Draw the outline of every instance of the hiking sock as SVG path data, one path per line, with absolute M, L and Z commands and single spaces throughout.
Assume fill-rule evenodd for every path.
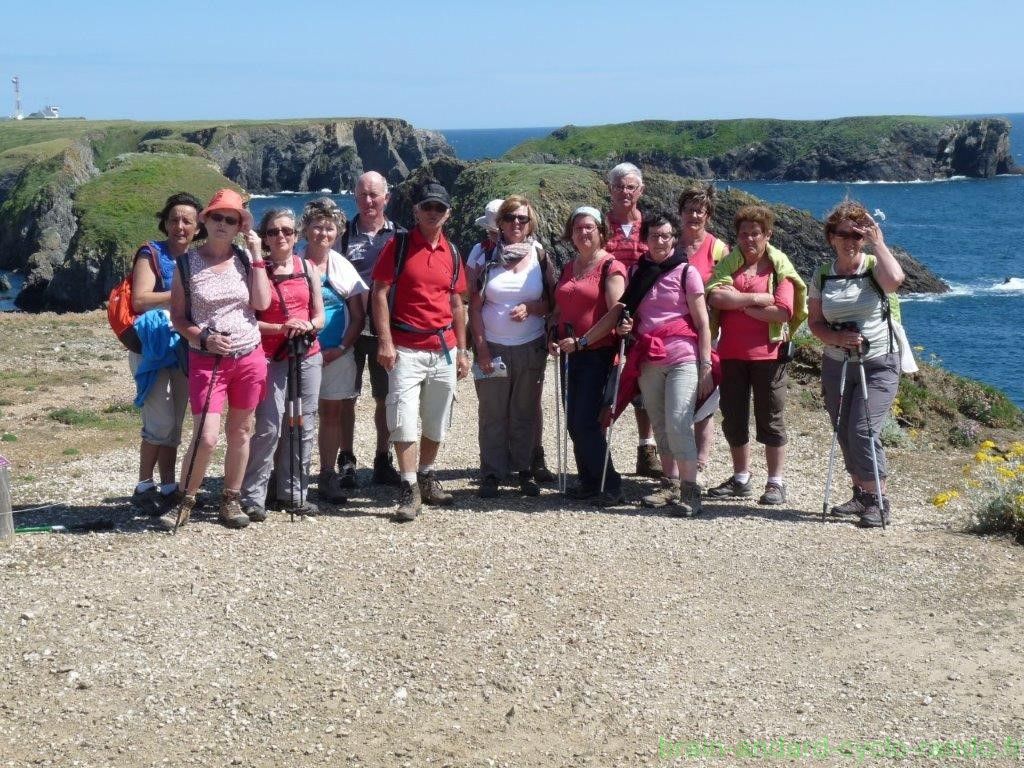
M 767 479 L 767 483 L 772 483 L 777 485 L 780 487 L 784 487 L 784 482 L 782 476 L 769 476 Z
M 650 438 L 644 438 L 639 440 L 638 445 L 641 446 L 656 446 L 656 439 L 652 437 Z
M 138 482 L 135 488 L 135 493 L 143 493 L 148 491 L 156 487 L 156 483 L 151 479 L 140 481 Z
M 422 474 L 427 474 L 434 471 L 434 467 L 433 463 L 428 465 L 420 465 L 418 472 Z
M 161 495 L 165 496 L 169 496 L 175 492 L 179 488 L 177 482 L 172 482 L 159 485 L 159 491 Z
M 417 481 L 417 474 L 414 470 L 413 472 L 401 472 L 401 477 L 403 481 L 408 483 L 412 485 L 415 485 Z
M 751 476 L 750 472 L 734 472 L 734 478 L 736 482 L 742 485 L 747 484 L 750 480 Z

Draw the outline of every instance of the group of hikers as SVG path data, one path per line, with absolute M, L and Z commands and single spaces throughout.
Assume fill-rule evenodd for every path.
M 491 201 L 477 221 L 482 238 L 464 260 L 443 232 L 453 205 L 445 186 L 429 180 L 413 192 L 413 219 L 408 230 L 388 219 L 389 184 L 378 172 L 363 173 L 354 190 L 358 213 L 351 221 L 330 197 L 314 200 L 300 213 L 272 207 L 256 226 L 240 194 L 223 188 L 205 205 L 187 193 L 172 194 L 157 219 L 165 240 L 145 244 L 136 254 L 130 283 L 141 352 L 129 352 L 143 414 L 139 480 L 132 499 L 151 509 L 162 527 L 173 531 L 189 520 L 223 426 L 227 439 L 219 522 L 234 529 L 266 520 L 268 506 L 310 516 L 318 511 L 307 495 L 315 439 L 319 455 L 318 501 L 342 506 L 358 484 L 354 448 L 356 402 L 368 369 L 376 438 L 372 483 L 397 487 L 396 520 L 413 521 L 423 506 L 453 503 L 434 470 L 451 419 L 456 383 L 472 373 L 479 402 L 480 498 L 494 498 L 510 483 L 523 496 L 539 496 L 543 484 L 556 482 L 567 497 L 609 507 L 626 501 L 608 443 L 614 420 L 632 404 L 639 437 L 636 474 L 657 480 L 641 503 L 687 517 L 702 513 L 702 499 L 747 498 L 756 494 L 750 466 L 750 409 L 753 401 L 754 439 L 764 445 L 768 474 L 759 503 L 779 506 L 787 501 L 785 474 L 787 368 L 796 330 L 804 322 L 823 343 L 822 390 L 834 432 L 833 453 L 838 443 L 854 491 L 850 500 L 827 510 L 868 527 L 885 526 L 890 516 L 881 428 L 895 396 L 906 342 L 889 301 L 905 277 L 876 223 L 861 204 L 846 200 L 828 215 L 823 233 L 836 255 L 806 284 L 785 254 L 770 243 L 775 218 L 768 207 L 747 204 L 735 213 L 734 248 L 706 230 L 716 205 L 714 186 L 694 183 L 680 191 L 677 212 L 641 211 L 642 171 L 622 162 L 606 176 L 612 205 L 606 212 L 584 203 L 567 218 L 562 236 L 575 253 L 561 268 L 538 239 L 538 213 L 523 194 Z M 558 474 L 550 470 L 543 446 L 542 396 L 549 357 L 554 357 Z M 703 488 L 718 409 L 733 469 L 723 483 Z M 176 462 L 186 402 L 194 415 L 193 439 L 176 476 Z M 578 481 L 568 488 L 565 433 L 571 441 Z

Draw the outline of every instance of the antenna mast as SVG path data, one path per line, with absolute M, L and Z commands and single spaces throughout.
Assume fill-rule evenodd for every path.
M 15 106 L 15 111 L 13 117 L 16 120 L 22 120 L 23 117 L 21 109 L 20 90 L 20 78 L 16 75 L 12 77 L 12 82 L 14 86 Z

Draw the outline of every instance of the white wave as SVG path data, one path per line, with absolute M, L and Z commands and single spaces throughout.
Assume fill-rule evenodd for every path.
M 1003 293 L 1024 293 L 1024 278 L 1016 277 L 1009 277 L 1003 282 L 992 286 L 990 290 L 994 292 Z
M 332 190 L 329 188 L 322 188 L 319 190 L 321 194 L 329 195 L 332 194 Z
M 274 195 L 268 195 L 255 193 L 249 194 L 249 199 L 266 199 L 274 197 Z
M 900 302 L 931 303 L 964 297 L 974 297 L 987 294 L 1004 295 L 1024 295 L 1024 278 L 1016 277 L 1011 277 L 1004 281 L 995 283 L 991 282 L 991 278 L 978 280 L 969 284 L 950 283 L 948 292 L 939 294 L 931 293 L 913 293 L 900 296 Z

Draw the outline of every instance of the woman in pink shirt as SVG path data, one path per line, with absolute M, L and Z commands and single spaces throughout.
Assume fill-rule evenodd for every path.
M 787 439 L 783 416 L 786 388 L 786 363 L 778 360 L 780 344 L 806 316 L 805 286 L 786 255 L 769 244 L 775 217 L 769 208 L 751 205 L 740 208 L 734 217 L 738 246 L 720 261 L 708 286 L 709 304 L 720 313 L 721 336 L 717 350 L 722 362 L 722 381 L 720 387 L 723 432 L 730 446 L 734 475 L 708 492 L 710 498 L 747 497 L 753 495 L 750 473 L 749 422 L 750 400 L 753 393 L 756 440 L 765 445 L 768 479 L 759 504 L 783 504 L 787 498 L 783 479 L 784 449 Z

